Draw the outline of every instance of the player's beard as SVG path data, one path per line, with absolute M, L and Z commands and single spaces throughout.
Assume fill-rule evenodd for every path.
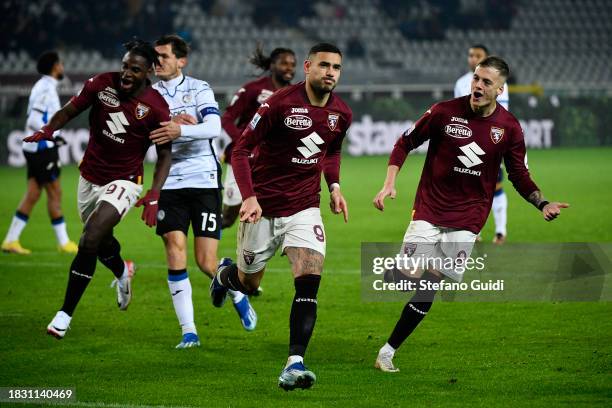
M 335 88 L 337 83 L 334 81 L 332 85 L 324 83 L 324 78 L 323 78 L 315 84 L 311 84 L 314 91 L 321 95 L 332 92 Z

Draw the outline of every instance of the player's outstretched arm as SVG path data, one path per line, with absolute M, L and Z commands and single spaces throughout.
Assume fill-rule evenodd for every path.
M 528 200 L 532 204 L 542 211 L 543 216 L 546 221 L 552 221 L 560 215 L 562 208 L 569 208 L 570 205 L 568 203 L 558 202 L 550 202 L 545 200 L 542 194 L 538 189 L 529 195 Z
M 40 130 L 29 136 L 23 139 L 26 142 L 36 142 L 44 140 L 54 140 L 53 132 L 62 128 L 71 120 L 81 112 L 69 101 L 64 107 L 55 113 L 47 125 L 43 126 Z
M 383 187 L 379 193 L 375 197 L 373 201 L 374 206 L 381 211 L 384 211 L 384 198 L 389 197 L 394 200 L 396 196 L 395 181 L 400 168 L 395 165 L 389 165 L 387 169 L 387 174 L 384 183 Z
M 334 214 L 338 214 L 343 213 L 345 223 L 347 223 L 349 218 L 348 211 L 348 206 L 345 199 L 341 193 L 339 184 L 335 183 L 331 186 L 330 197 L 330 209 Z
M 158 202 L 161 188 L 162 188 L 168 175 L 171 164 L 171 144 L 164 144 L 162 145 L 157 145 L 156 148 L 158 157 L 156 162 L 151 189 L 136 203 L 136 207 L 144 206 L 143 212 L 141 218 L 147 226 L 152 227 L 156 225 L 158 208 Z

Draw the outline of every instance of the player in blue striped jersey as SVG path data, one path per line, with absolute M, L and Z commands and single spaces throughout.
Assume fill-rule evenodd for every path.
M 152 86 L 165 98 L 173 118 L 151 134 L 152 141 L 157 144 L 172 142 L 172 166 L 160 196 L 157 229 L 164 242 L 168 266 L 168 283 L 174 306 L 184 336 L 176 348 L 186 348 L 200 345 L 194 320 L 191 286 L 187 271 L 187 234 L 191 223 L 194 238 L 195 259 L 200 269 L 211 278 L 215 275 L 217 264 L 217 252 L 221 231 L 221 168 L 213 147 L 212 140 L 221 134 L 221 124 L 219 110 L 213 91 L 208 83 L 183 74 L 182 70 L 186 66 L 189 47 L 183 39 L 176 35 L 164 35 L 155 42 L 156 51 L 160 54 L 160 66 L 156 68 L 156 76 L 161 80 Z M 246 296 L 239 292 L 232 292 L 231 296 L 244 328 L 251 331 L 256 327 L 257 317 Z

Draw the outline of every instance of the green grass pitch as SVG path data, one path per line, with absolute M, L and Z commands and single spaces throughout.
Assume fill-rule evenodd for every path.
M 370 203 L 383 182 L 387 158 L 344 158 L 342 172 L 342 187 L 351 211 L 348 225 L 328 211 L 328 195 L 323 196 L 322 205 L 328 240 L 327 255 L 320 293 L 317 325 L 305 361 L 319 378 L 312 390 L 287 393 L 276 387 L 277 377 L 286 360 L 289 310 L 294 292 L 286 258 L 274 257 L 263 281 L 264 296 L 252 300 L 260 318 L 256 332 L 244 332 L 230 303 L 219 309 L 212 308 L 208 294 L 209 280 L 189 261 L 197 323 L 203 345 L 200 349 L 173 350 L 181 335 L 168 292 L 162 242 L 140 219 L 140 210 L 133 210 L 115 230 L 125 258 L 135 260 L 139 267 L 134 282 L 134 299 L 127 313 L 116 308 L 114 290 L 109 288 L 112 274 L 99 264 L 95 276 L 76 311 L 71 329 L 62 342 L 44 334 L 46 325 L 62 303 L 71 256 L 58 254 L 43 200 L 35 210 L 20 242 L 34 253 L 26 257 L 0 254 L 0 386 L 75 387 L 79 405 L 92 407 L 147 406 L 215 407 L 320 406 L 612 406 L 612 303 L 435 303 L 428 317 L 396 354 L 395 362 L 402 372 L 390 375 L 372 368 L 378 348 L 384 343 L 404 304 L 397 303 L 363 303 L 360 296 L 359 249 L 363 241 L 400 241 L 407 224 L 424 157 L 409 157 L 398 180 L 398 196 L 381 215 Z M 509 240 L 517 242 L 612 242 L 612 190 L 612 148 L 600 149 L 559 149 L 529 152 L 529 163 L 535 180 L 548 198 L 572 203 L 557 221 L 549 224 L 506 183 L 509 200 Z M 25 186 L 25 169 L 0 168 L 3 196 L 0 205 L 1 235 L 5 232 Z M 64 209 L 71 237 L 78 240 L 80 226 L 76 210 L 77 169 L 70 167 L 63 169 Z M 219 256 L 235 256 L 235 227 L 223 234 Z M 493 232 L 491 219 L 482 234 L 489 241 Z

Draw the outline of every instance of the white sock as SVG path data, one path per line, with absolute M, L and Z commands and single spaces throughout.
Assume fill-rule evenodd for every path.
M 26 225 L 29 217 L 19 213 L 14 215 L 10 226 L 6 236 L 5 241 L 8 242 L 18 241 L 22 232 Z
M 186 271 L 183 275 L 168 275 L 175 279 L 179 278 L 181 280 L 168 280 L 168 284 L 174 307 L 180 325 L 182 330 L 182 334 L 191 333 L 197 334 L 194 321 L 194 310 L 192 300 L 192 288 Z
M 244 297 L 245 296 L 242 292 L 238 291 L 235 291 L 230 289 L 229 291 L 228 289 L 228 293 L 232 299 L 233 303 L 236 304 L 240 302 Z
M 299 362 L 303 363 L 303 357 L 298 355 L 292 355 L 288 357 L 287 363 L 285 367 L 286 368 L 295 363 Z
M 392 355 L 393 357 L 396 350 L 396 349 L 389 345 L 389 343 L 385 343 L 385 345 L 380 349 L 379 353 L 383 353 Z
M 68 243 L 69 239 L 66 228 L 66 224 L 63 217 L 58 217 L 60 218 L 53 219 L 51 222 L 59 245 L 62 246 Z
M 494 218 L 495 224 L 495 230 L 496 234 L 499 233 L 505 236 L 507 233 L 506 227 L 507 219 L 507 209 L 508 203 L 506 194 L 502 190 L 502 193 L 493 197 L 492 210 Z

